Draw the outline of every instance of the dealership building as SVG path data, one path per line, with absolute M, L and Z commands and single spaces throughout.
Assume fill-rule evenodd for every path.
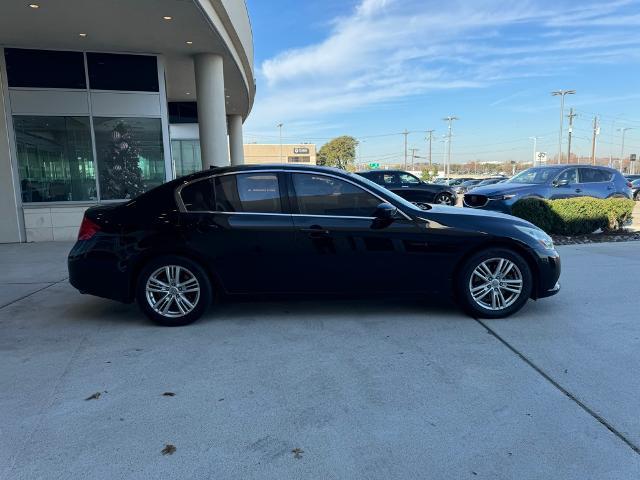
M 252 109 L 255 93 L 252 30 L 244 0 L 138 0 L 126 2 L 118 0 L 35 0 L 31 3 L 18 0 L 3 0 L 0 13 L 0 243 L 75 239 L 84 210 L 92 205 L 126 200 L 190 170 L 244 163 L 243 123 Z

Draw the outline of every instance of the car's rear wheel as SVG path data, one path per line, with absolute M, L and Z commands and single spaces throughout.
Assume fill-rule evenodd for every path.
M 434 203 L 439 204 L 451 206 L 454 204 L 453 199 L 453 197 L 449 194 L 445 192 L 444 192 L 437 194 L 434 200 Z
M 196 263 L 186 258 L 178 256 L 164 256 L 153 260 L 144 267 L 139 277 L 136 294 L 137 302 L 144 313 L 157 324 L 165 326 L 183 326 L 195 322 L 211 304 L 211 283 L 205 271 Z
M 501 318 L 506 317 L 520 310 L 530 297 L 533 286 L 533 278 L 531 270 L 526 261 L 518 254 L 511 250 L 499 248 L 482 251 L 468 259 L 460 270 L 456 280 L 456 294 L 464 310 L 472 316 L 483 318 Z

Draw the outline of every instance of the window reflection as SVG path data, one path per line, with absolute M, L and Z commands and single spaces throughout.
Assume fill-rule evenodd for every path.
M 163 183 L 165 176 L 161 120 L 154 118 L 117 118 L 95 117 L 94 122 L 96 149 L 98 160 L 99 177 L 101 200 L 131 199 Z
M 87 201 L 97 199 L 93 158 L 91 144 L 89 117 L 14 116 L 14 120 L 18 165 L 23 202 Z
M 172 156 L 175 166 L 176 177 L 178 177 L 194 173 L 203 169 L 201 157 L 200 143 L 199 140 L 172 140 L 171 144 L 172 150 Z

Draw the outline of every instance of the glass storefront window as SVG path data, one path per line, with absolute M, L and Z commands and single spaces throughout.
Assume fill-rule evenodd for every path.
M 203 169 L 202 165 L 200 145 L 199 140 L 172 140 L 171 144 L 172 152 L 172 157 L 174 161 L 176 177 L 187 175 L 199 171 Z
M 91 201 L 97 199 L 95 176 L 90 133 L 90 122 L 88 117 L 15 116 L 13 116 L 17 151 L 17 157 L 23 202 Z
M 163 183 L 165 179 L 165 169 L 161 120 L 156 118 L 120 118 L 94 117 L 94 126 L 100 187 L 100 195 L 102 200 L 111 200 L 130 199 Z

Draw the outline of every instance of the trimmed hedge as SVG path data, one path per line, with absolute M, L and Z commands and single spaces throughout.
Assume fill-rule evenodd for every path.
M 536 198 L 529 198 L 518 201 L 512 206 L 512 214 L 531 222 L 549 234 L 568 235 L 580 235 L 593 233 L 599 229 L 603 231 L 614 231 L 619 230 L 631 220 L 634 205 L 634 201 L 623 198 L 600 199 L 589 197 L 568 198 L 570 199 L 547 200 Z

